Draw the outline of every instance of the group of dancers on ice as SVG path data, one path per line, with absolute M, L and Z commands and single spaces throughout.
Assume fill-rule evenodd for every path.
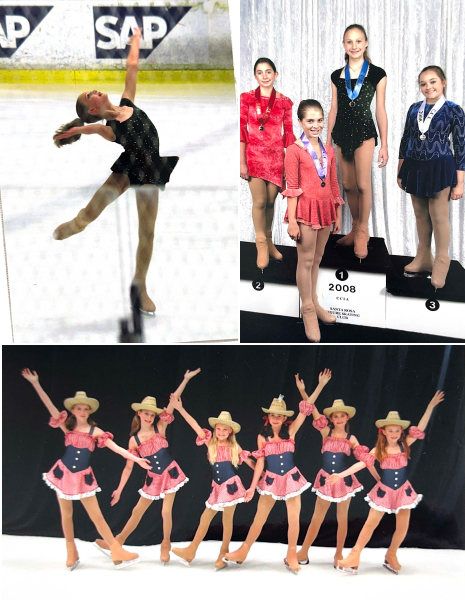
M 410 421 L 401 419 L 397 411 L 390 411 L 386 418 L 377 420 L 378 437 L 375 447 L 370 450 L 349 433 L 349 422 L 357 411 L 339 398 L 321 414 L 316 407 L 317 399 L 331 378 L 331 371 L 327 368 L 319 374 L 318 385 L 310 396 L 306 393 L 305 382 L 296 375 L 296 385 L 302 397 L 297 417 L 291 422 L 294 411 L 288 410 L 282 396 L 274 399 L 268 408 L 263 408 L 265 423 L 257 438 L 258 449 L 252 452 L 242 449 L 235 438 L 242 428 L 227 410 L 207 420 L 211 429 L 203 428 L 183 406 L 181 395 L 190 379 L 201 371 L 186 371 L 182 382 L 171 396 L 167 408 L 160 409 L 155 398 L 148 396 L 142 402 L 131 404 L 134 416 L 127 450 L 115 443 L 112 434 L 97 427 L 91 416 L 99 408 L 99 402 L 81 391 L 64 401 L 65 410 L 59 411 L 41 386 L 36 372 L 24 369 L 21 374 L 31 384 L 50 413 L 50 426 L 62 429 L 65 435 L 66 452 L 42 478 L 57 494 L 67 552 L 66 567 L 73 571 L 79 564 L 79 554 L 75 543 L 73 521 L 73 500 L 80 500 L 101 537 L 94 544 L 120 569 L 139 561 L 139 555 L 123 549 L 126 539 L 138 526 L 143 515 L 154 500 L 162 500 L 163 539 L 160 550 L 160 561 L 165 564 L 170 561 L 170 551 L 185 565 L 191 565 L 214 516 L 221 511 L 223 515 L 223 539 L 215 567 L 219 570 L 231 563 L 243 564 L 253 544 L 258 538 L 276 501 L 285 501 L 288 515 L 288 548 L 284 563 L 295 575 L 309 560 L 309 550 L 317 536 L 331 503 L 336 503 L 338 527 L 334 568 L 356 575 L 360 560 L 360 555 L 385 513 L 396 513 L 396 529 L 385 557 L 384 566 L 397 575 L 400 569 L 397 552 L 408 531 L 410 512 L 422 499 L 414 490 L 406 474 L 411 445 L 418 439 L 422 439 L 434 407 L 445 399 L 443 391 L 436 392 L 417 426 L 409 427 Z M 176 494 L 189 480 L 170 455 L 165 434 L 167 426 L 173 422 L 175 409 L 197 434 L 196 445 L 205 446 L 212 471 L 211 491 L 192 542 L 185 548 L 171 548 L 172 509 Z M 100 489 L 90 465 L 91 456 L 96 444 L 101 448 L 106 447 L 127 459 L 118 488 L 113 492 L 111 506 L 118 502 L 135 463 L 147 471 L 144 486 L 139 490 L 140 498 L 122 531 L 114 537 L 100 510 L 96 495 Z M 311 488 L 317 496 L 313 515 L 301 549 L 297 551 L 302 493 L 311 486 L 294 464 L 295 435 L 311 414 L 314 426 L 322 435 L 322 465 Z M 364 489 L 354 474 L 367 467 L 377 482 L 365 499 L 369 503 L 370 511 L 354 547 L 345 559 L 342 554 L 347 533 L 349 507 L 352 497 Z M 238 504 L 252 499 L 256 490 L 260 494 L 255 517 L 245 540 L 238 550 L 230 552 L 234 513 Z M 236 470 L 244 462 L 255 472 L 250 486 L 246 491 Z M 350 453 L 359 461 L 349 467 Z M 375 469 L 375 460 L 379 463 L 381 474 Z
M 257 266 L 263 270 L 269 265 L 269 258 L 280 261 L 283 257 L 271 241 L 275 199 L 280 191 L 288 203 L 285 220 L 290 238 L 297 242 L 298 261 L 296 279 L 302 303 L 302 312 L 307 338 L 315 343 L 320 340 L 319 322 L 334 323 L 337 318 L 319 305 L 316 290 L 319 267 L 330 232 L 339 233 L 341 229 L 341 207 L 344 203 L 338 186 L 335 154 L 331 141 L 335 143 L 341 179 L 352 217 L 352 231 L 337 241 L 338 246 L 354 247 L 354 253 L 361 260 L 367 257 L 369 240 L 368 223 L 372 201 L 371 178 L 372 159 L 378 136 L 370 106 L 376 92 L 376 116 L 381 142 L 377 165 L 383 169 L 388 162 L 387 117 L 385 106 L 386 72 L 372 63 L 368 54 L 368 37 L 363 25 L 351 24 L 344 31 L 345 66 L 331 73 L 332 102 L 328 118 L 326 143 L 319 138 L 324 127 L 324 110 L 316 99 L 301 100 L 297 112 L 298 123 L 304 132 L 298 140 L 294 137 L 292 119 L 292 101 L 273 88 L 279 72 L 271 59 L 262 57 L 254 64 L 254 75 L 259 87 L 241 95 L 240 176 L 248 181 L 252 199 L 252 217 L 256 236 Z M 400 188 L 410 194 L 415 214 L 419 241 L 416 256 L 405 268 L 405 276 L 431 276 L 431 283 L 436 289 L 444 287 L 450 263 L 448 249 L 450 240 L 449 201 L 462 198 L 465 166 L 465 114 L 462 108 L 445 97 L 447 80 L 441 67 L 432 65 L 423 68 L 418 77 L 419 90 L 425 99 L 410 106 L 400 144 L 397 182 Z M 432 234 L 437 248 L 434 260 L 431 251 Z M 451 136 L 454 152 L 450 147 Z

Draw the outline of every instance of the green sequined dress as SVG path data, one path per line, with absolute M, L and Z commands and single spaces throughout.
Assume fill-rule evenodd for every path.
M 350 100 L 345 86 L 345 78 L 341 76 L 341 68 L 331 73 L 331 80 L 337 89 L 338 110 L 335 124 L 332 133 L 332 138 L 336 145 L 340 147 L 343 155 L 349 157 L 353 156 L 355 150 L 366 140 L 375 138 L 375 146 L 379 141 L 370 106 L 378 84 L 386 75 L 383 69 L 371 64 L 353 108 L 349 104 Z M 355 87 L 357 79 L 351 79 L 351 90 Z

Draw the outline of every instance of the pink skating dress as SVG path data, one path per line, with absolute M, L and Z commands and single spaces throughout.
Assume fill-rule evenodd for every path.
M 233 506 L 244 501 L 245 489 L 239 477 L 235 472 L 231 459 L 231 452 L 229 447 L 218 446 L 215 463 L 211 463 L 212 471 L 212 484 L 210 496 L 205 503 L 206 507 L 218 511 L 223 511 L 225 507 Z M 205 444 L 208 449 L 208 444 L 212 437 L 212 432 L 204 428 L 205 436 L 204 438 L 197 437 L 196 442 L 198 446 Z M 243 450 L 239 455 L 239 466 L 250 454 L 250 452 Z

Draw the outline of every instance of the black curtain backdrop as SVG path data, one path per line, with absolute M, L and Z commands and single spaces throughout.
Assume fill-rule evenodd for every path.
M 62 537 L 59 510 L 55 494 L 42 480 L 42 476 L 64 452 L 63 432 L 48 426 L 49 415 L 31 385 L 19 375 L 26 366 L 38 372 L 42 386 L 60 411 L 64 400 L 80 389 L 101 402 L 94 416 L 98 426 L 113 433 L 117 444 L 127 447 L 133 413 L 130 404 L 152 394 L 161 406 L 167 406 L 170 393 L 178 386 L 186 369 L 202 368 L 202 372 L 189 383 L 183 395 L 184 405 L 203 427 L 208 427 L 207 418 L 227 409 L 243 427 L 237 438 L 243 449 L 256 450 L 257 435 L 263 424 L 261 407 L 268 407 L 273 397 L 283 392 L 288 407 L 298 412 L 299 395 L 293 374 L 299 372 L 310 394 L 318 383 L 318 373 L 325 367 L 332 369 L 332 379 L 317 400 L 321 411 L 339 397 L 358 411 L 349 425 L 361 444 L 373 447 L 378 433 L 373 421 L 386 416 L 389 410 L 399 410 L 401 417 L 417 424 L 436 389 L 445 346 L 297 346 L 242 346 L 96 347 L 10 346 L 3 349 L 3 534 Z M 424 439 L 413 444 L 408 476 L 417 492 L 425 497 L 413 512 L 405 547 L 464 549 L 464 347 L 453 346 L 444 386 L 446 400 L 435 409 Z M 196 447 L 193 431 L 178 414 L 167 430 L 170 451 L 190 480 L 178 493 L 174 504 L 172 542 L 191 540 L 210 491 L 211 473 L 204 447 Z M 136 465 L 117 505 L 110 507 L 111 493 L 117 487 L 126 460 L 109 450 L 96 448 L 91 464 L 102 491 L 96 497 L 114 534 L 122 529 L 139 498 L 138 490 L 143 484 L 144 472 Z M 297 435 L 295 462 L 310 483 L 321 465 L 321 437 L 309 417 Z M 158 545 L 162 540 L 161 501 L 154 501 L 136 530 L 127 541 L 129 545 Z M 376 484 L 368 471 L 364 470 L 357 474 L 365 489 L 352 499 L 349 515 L 349 529 L 346 547 L 352 547 L 370 509 L 363 496 Z M 277 502 L 259 540 L 287 543 L 287 524 L 285 502 Z M 250 503 L 237 506 L 233 540 L 243 541 L 255 515 L 258 492 Z M 76 537 L 91 542 L 98 534 L 79 501 L 73 502 Z M 334 505 L 329 511 L 315 545 L 335 547 L 337 521 Z M 386 515 L 372 538 L 371 547 L 387 547 L 395 527 L 395 515 Z M 316 495 L 308 489 L 302 496 L 301 543 L 313 513 Z M 222 539 L 221 519 L 217 514 L 206 539 Z M 253 471 L 245 464 L 238 470 L 246 488 L 250 485 Z

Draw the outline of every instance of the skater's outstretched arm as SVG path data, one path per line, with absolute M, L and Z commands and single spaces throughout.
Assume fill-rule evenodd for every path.
M 126 450 L 115 443 L 110 438 L 105 436 L 112 434 L 106 434 L 101 428 L 95 427 L 93 436 L 97 439 L 104 435 L 105 437 L 103 444 L 105 446 L 114 452 L 138 464 L 143 468 L 147 470 L 151 470 L 152 468 L 149 461 L 144 458 L 137 457 L 132 454 L 127 450 Z
M 114 506 L 119 500 L 122 492 L 132 472 L 134 464 L 134 461 L 128 459 L 126 465 L 123 470 L 118 488 L 112 493 L 112 497 L 111 506 Z M 129 444 L 129 451 L 136 451 L 137 445 L 134 436 L 131 436 Z
M 183 408 L 181 398 L 176 397 L 172 394 L 170 399 L 170 403 L 173 404 L 174 408 L 181 414 L 186 421 L 192 428 L 200 439 L 204 439 L 206 436 L 205 432 L 200 426 L 196 420 Z
M 431 416 L 434 409 L 438 404 L 444 400 L 444 392 L 440 391 L 437 391 L 429 403 L 425 412 L 416 428 L 410 428 L 409 434 L 406 438 L 406 442 L 409 446 L 415 442 L 420 436 L 415 437 L 411 434 L 415 432 L 415 429 L 420 430 L 420 432 L 424 432 L 427 426 Z M 425 437 L 422 434 L 421 437 Z
M 303 400 L 310 404 L 314 404 L 325 386 L 331 380 L 331 371 L 328 369 L 324 369 L 324 371 L 319 374 L 319 383 L 310 397 L 308 397 L 305 391 L 305 385 L 303 381 L 299 379 L 299 374 L 295 375 L 297 388 L 298 387 L 301 393 Z M 291 437 L 294 437 L 297 432 L 300 428 L 308 415 L 303 412 L 300 412 L 289 428 L 289 433 Z M 319 412 L 315 410 L 311 413 L 314 419 L 319 417 Z M 318 413 L 318 417 L 315 417 L 315 412 Z
M 351 435 L 350 440 L 349 440 L 351 444 L 354 454 L 357 455 L 358 453 L 355 448 L 359 448 L 359 453 L 361 449 L 362 451 L 362 447 L 359 443 L 357 439 L 354 435 Z M 375 467 L 374 466 L 369 466 L 367 467 L 369 471 L 375 479 L 376 481 L 380 481 L 380 476 L 377 471 Z
M 29 369 L 25 368 L 21 373 L 24 378 L 29 381 L 36 391 L 42 401 L 48 410 L 53 419 L 58 419 L 60 416 L 60 412 L 55 406 L 45 391 L 44 391 L 39 382 L 39 377 L 37 373 Z M 59 427 L 66 433 L 67 429 L 63 422 Z
M 337 481 L 355 473 L 365 468 L 369 468 L 374 466 L 375 458 L 375 447 L 368 453 L 364 453 L 360 456 L 361 460 L 353 465 L 351 467 L 340 473 L 334 473 L 326 479 L 326 483 L 333 484 L 337 482 Z M 376 477 L 374 474 L 375 479 L 379 480 L 379 477 L 376 471 Z
M 246 457 L 242 462 L 246 464 L 253 470 L 255 469 L 256 463 L 256 462 L 249 457 Z M 240 446 L 238 446 L 238 450 L 239 454 L 240 455 L 243 450 Z
M 311 404 L 315 404 L 321 390 L 315 395 L 315 392 L 319 389 L 317 388 L 310 398 L 305 391 L 305 384 L 303 380 L 299 379 L 299 375 L 298 372 L 295 376 L 296 380 L 296 384 L 303 399 L 304 400 L 310 402 Z M 312 413 L 312 415 L 314 422 L 318 421 L 322 416 L 316 407 L 315 407 Z M 323 438 L 324 439 L 329 433 L 330 429 L 328 425 L 319 430 Z M 319 377 L 323 376 L 327 378 L 329 373 L 329 378 L 324 385 L 328 382 L 331 377 L 331 370 L 325 369 L 320 375 Z M 323 421 L 325 418 L 323 415 Z
M 174 397 L 180 398 L 181 395 L 190 379 L 191 379 L 200 372 L 200 368 L 196 369 L 198 370 L 192 371 L 187 370 L 184 376 L 183 380 L 174 393 L 170 397 L 170 402 L 168 406 L 164 411 L 169 414 L 173 414 L 174 410 L 174 406 L 171 401 L 171 398 Z M 157 424 L 158 430 L 161 435 L 165 435 L 166 431 L 169 421 L 159 420 Z
M 264 456 L 258 456 L 256 464 L 254 468 L 254 476 L 251 484 L 249 488 L 246 492 L 244 496 L 244 501 L 249 502 L 253 498 L 256 488 L 259 479 L 264 469 L 265 461 Z M 258 435 L 257 441 L 258 449 L 259 451 L 264 446 L 266 442 L 263 436 Z
M 96 123 L 83 126 L 72 127 L 60 133 L 55 134 L 53 137 L 54 140 L 68 138 L 80 134 L 88 135 L 95 134 L 99 135 L 108 141 L 115 142 L 116 136 L 111 127 Z
M 130 40 L 131 46 L 127 61 L 127 71 L 125 85 L 125 89 L 121 98 L 126 98 L 133 102 L 135 98 L 138 67 L 140 42 L 143 29 L 135 28 L 134 33 Z

